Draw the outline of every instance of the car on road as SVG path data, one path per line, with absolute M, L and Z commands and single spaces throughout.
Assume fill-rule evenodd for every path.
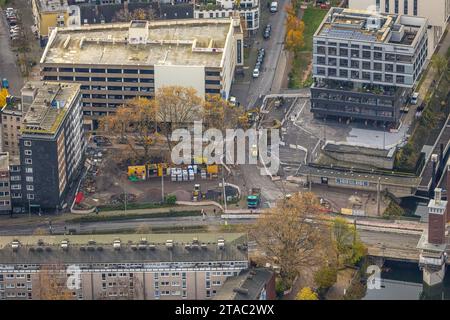
M 276 1 L 272 1 L 274 2 L 271 2 L 270 8 L 270 12 L 272 13 L 276 13 L 278 10 L 278 3 Z
M 271 26 L 270 24 L 266 26 L 264 32 L 263 36 L 265 40 L 266 39 L 269 39 L 271 34 Z
M 237 102 L 237 101 L 236 97 L 232 96 L 229 97 L 229 102 L 231 106 L 236 106 Z
M 252 74 L 253 78 L 258 78 L 260 74 L 260 72 L 258 68 L 256 68 L 254 69 Z
M 412 105 L 416 105 L 418 102 L 419 94 L 418 92 L 414 92 L 411 97 L 410 102 Z

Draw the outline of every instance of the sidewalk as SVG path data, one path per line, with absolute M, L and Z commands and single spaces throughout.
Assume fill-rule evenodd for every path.
M 433 85 L 433 81 L 434 79 L 435 81 L 436 77 L 437 70 L 431 65 L 429 69 L 425 79 L 422 84 L 419 90 L 419 96 L 422 100 L 425 97 L 429 90 Z M 442 39 L 439 45 L 438 44 L 439 48 L 436 53 L 440 54 L 445 57 L 448 49 L 450 46 L 450 26 L 447 26 L 447 32 L 446 36 Z M 430 63 L 431 64 L 431 60 Z

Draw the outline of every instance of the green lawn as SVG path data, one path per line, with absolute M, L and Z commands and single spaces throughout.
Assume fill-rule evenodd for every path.
M 300 51 L 306 51 L 311 52 L 313 45 L 313 36 L 326 14 L 327 14 L 328 10 L 324 10 L 319 8 L 309 7 L 304 12 L 302 19 L 305 25 L 304 36 L 304 46 Z
M 313 42 L 313 36 L 326 14 L 329 10 L 324 10 L 319 8 L 309 7 L 304 12 L 302 19 L 305 25 L 304 36 L 304 45 L 300 51 L 301 52 L 296 53 L 294 58 L 293 65 L 290 75 L 289 88 L 297 88 L 309 86 L 311 82 L 310 76 L 304 83 L 302 80 L 304 73 L 310 63 L 312 58 Z

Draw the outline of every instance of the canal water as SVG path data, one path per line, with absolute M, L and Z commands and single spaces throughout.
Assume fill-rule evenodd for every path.
M 430 287 L 422 283 L 422 271 L 419 270 L 417 263 L 411 263 L 388 261 L 385 262 L 381 275 L 381 289 L 368 289 L 363 300 L 450 300 L 450 270 L 447 270 L 446 276 L 442 285 Z

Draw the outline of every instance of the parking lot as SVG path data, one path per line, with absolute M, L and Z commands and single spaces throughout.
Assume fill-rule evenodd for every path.
M 171 194 L 176 196 L 176 200 L 191 201 L 195 184 L 200 184 L 200 191 L 208 197 L 217 197 L 222 195 L 223 190 L 219 185 L 219 175 L 202 174 L 201 166 L 195 167 L 191 165 L 191 169 L 180 166 L 173 166 L 172 171 L 182 173 L 173 175 L 168 171 L 164 171 L 163 177 L 157 175 L 157 170 L 151 170 L 152 166 L 147 166 L 145 170 L 145 178 L 136 172 L 130 175 L 130 168 L 140 168 L 136 166 L 129 167 L 116 160 L 122 158 L 117 154 L 130 152 L 126 149 L 117 148 L 104 139 L 96 139 L 100 141 L 101 148 L 91 142 L 87 151 L 89 170 L 82 181 L 80 190 L 84 195 L 83 200 L 79 207 L 85 209 L 100 206 L 114 206 L 126 203 L 129 205 L 138 204 L 161 203 L 164 196 Z

